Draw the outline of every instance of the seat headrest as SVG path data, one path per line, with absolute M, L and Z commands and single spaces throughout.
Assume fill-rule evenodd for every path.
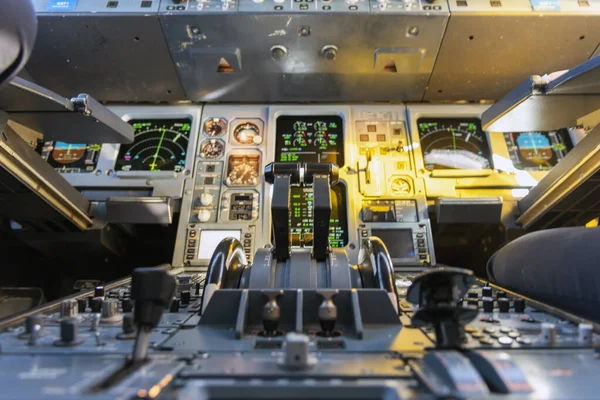
M 29 57 L 32 51 L 37 31 L 37 21 L 35 11 L 30 0 L 0 0 L 0 89 L 5 85 L 23 68 Z

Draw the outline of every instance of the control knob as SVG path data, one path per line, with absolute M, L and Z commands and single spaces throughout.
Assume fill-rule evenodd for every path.
M 34 314 L 27 317 L 26 316 L 25 325 L 25 334 L 31 334 L 34 330 L 34 326 L 37 325 L 41 328 L 43 328 L 43 318 L 41 314 Z
M 523 313 L 525 310 L 525 300 L 519 298 L 514 300 L 514 308 L 516 313 Z
M 174 297 L 172 300 L 170 307 L 170 312 L 173 313 L 179 312 L 180 308 L 180 301 L 178 298 Z
M 117 299 L 107 299 L 102 303 L 101 312 L 101 321 L 107 323 L 111 323 L 118 322 L 122 320 L 122 315 L 119 314 L 119 303 Z
M 211 214 L 209 210 L 205 209 L 202 209 L 198 212 L 197 217 L 200 222 L 208 222 L 210 219 L 211 218 Z
M 124 298 L 121 303 L 122 309 L 122 310 L 124 313 L 128 313 L 132 311 L 133 309 L 133 303 L 131 299 L 129 298 Z
M 482 288 L 482 296 L 485 297 L 492 297 L 492 288 L 488 286 L 486 286 Z
M 204 192 L 200 196 L 200 204 L 203 206 L 208 206 L 212 205 L 213 201 L 214 198 L 212 194 Z
M 190 302 L 191 298 L 191 294 L 189 290 L 185 290 L 187 291 L 183 291 L 180 293 L 181 303 L 183 305 L 188 305 Z
M 502 314 L 503 313 L 509 312 L 510 304 L 509 299 L 504 297 L 498 299 L 498 304 L 499 310 Z
M 87 303 L 86 299 L 78 299 L 77 302 L 78 308 L 78 312 L 81 313 L 85 313 L 87 307 Z
M 101 297 L 95 297 L 90 300 L 90 308 L 92 313 L 98 313 L 101 311 L 103 302 L 103 298 Z
M 94 291 L 94 297 L 104 297 L 105 295 L 105 288 L 102 286 L 97 286 Z
M 483 305 L 483 311 L 487 313 L 489 313 L 493 312 L 494 306 L 494 302 L 493 298 L 489 297 L 483 297 L 482 301 Z
M 83 340 L 80 339 L 78 332 L 78 326 L 76 318 L 63 318 L 60 323 L 60 339 L 54 342 L 56 346 L 64 347 L 68 347 L 77 345 L 82 343 Z
M 66 299 L 68 300 L 63 300 L 60 304 L 60 317 L 63 318 L 68 318 L 75 317 L 78 313 L 78 305 L 76 300 L 72 299 Z

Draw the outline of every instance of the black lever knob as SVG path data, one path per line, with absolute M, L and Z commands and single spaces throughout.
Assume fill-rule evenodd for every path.
M 407 291 L 407 300 L 414 304 L 418 304 L 419 308 L 411 320 L 413 326 L 433 326 L 436 334 L 436 347 L 444 349 L 451 348 L 460 348 L 465 337 L 464 326 L 478 316 L 478 309 L 474 306 L 463 306 L 461 300 L 465 295 L 472 284 L 473 278 L 473 271 L 457 268 L 444 267 L 432 269 L 417 276 Z
M 91 299 L 90 304 L 90 308 L 92 313 L 97 313 L 101 312 L 103 302 L 103 298 L 101 297 L 95 297 Z
M 280 320 L 281 314 L 281 310 L 277 302 L 278 297 L 283 294 L 283 290 L 263 290 L 262 293 L 267 297 L 267 301 L 262 308 L 261 313 L 264 331 L 264 336 L 278 336 L 278 330 L 277 330 Z
M 122 310 L 124 313 L 128 313 L 132 311 L 133 309 L 133 303 L 131 299 L 129 298 L 124 298 L 121 302 Z
M 132 277 L 131 298 L 135 300 L 134 318 L 137 325 L 146 326 L 154 328 L 159 322 L 165 307 L 170 303 L 176 288 L 176 284 L 175 279 L 164 270 L 157 268 L 138 268 L 133 271 Z
M 339 290 L 329 289 L 327 290 L 320 290 L 317 292 L 323 299 L 323 301 L 319 307 L 318 312 L 319 323 L 320 323 L 323 335 L 328 337 L 330 336 L 334 336 L 336 322 L 337 320 L 337 308 L 333 301 L 333 297 L 339 293 Z
M 85 313 L 87 307 L 87 303 L 86 299 L 78 299 L 77 302 L 78 312 L 81 313 Z

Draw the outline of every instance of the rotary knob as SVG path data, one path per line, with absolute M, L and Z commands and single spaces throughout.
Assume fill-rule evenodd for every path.
M 200 196 L 200 201 L 201 205 L 205 206 L 209 206 L 212 205 L 214 197 L 212 194 L 205 192 L 203 192 Z
M 95 297 L 90 300 L 90 308 L 92 313 L 98 313 L 101 311 L 103 302 L 103 298 L 101 297 Z
M 197 217 L 200 222 L 208 222 L 210 219 L 211 218 L 211 214 L 209 210 L 205 209 L 202 209 L 198 212 Z
M 489 313 L 493 312 L 494 306 L 494 302 L 493 298 L 489 297 L 485 297 L 482 299 L 483 307 L 483 311 L 487 313 Z
M 101 312 L 101 321 L 107 323 L 111 323 L 118 322 L 122 320 L 122 315 L 119 314 L 119 301 L 116 299 L 107 299 L 102 303 Z
M 78 333 L 78 326 L 76 318 L 62 318 L 60 325 L 60 339 L 53 343 L 57 346 L 64 347 L 68 347 L 77 345 L 82 343 Z
M 70 318 L 75 317 L 78 313 L 78 305 L 76 300 L 72 299 L 66 299 L 68 300 L 63 300 L 60 304 L 60 317 L 63 318 Z
M 36 325 L 40 326 L 40 329 L 43 328 L 43 318 L 41 314 L 34 314 L 27 317 L 26 316 L 25 325 L 25 334 L 30 334 L 34 331 L 34 326 Z

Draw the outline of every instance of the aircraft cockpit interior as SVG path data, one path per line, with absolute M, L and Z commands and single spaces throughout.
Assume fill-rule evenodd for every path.
M 211 399 L 587 399 L 597 397 L 595 380 L 600 370 L 600 227 L 600 0 L 0 0 L 0 254 L 0 399 L 191 400 Z

